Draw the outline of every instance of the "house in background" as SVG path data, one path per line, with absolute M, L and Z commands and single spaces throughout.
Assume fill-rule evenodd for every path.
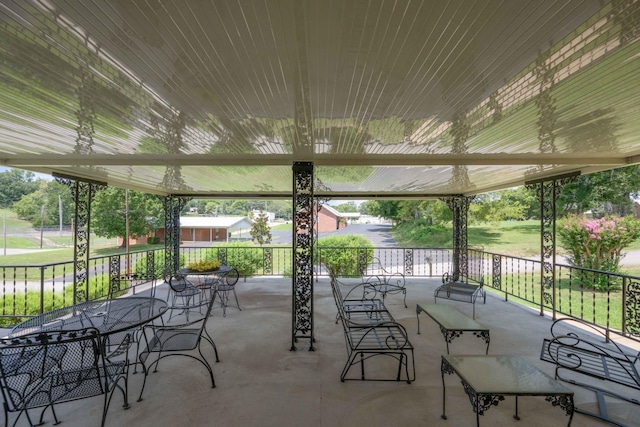
M 318 233 L 334 231 L 346 227 L 348 222 L 352 222 L 361 215 L 358 213 L 344 213 L 340 212 L 328 205 L 324 204 L 319 209 L 317 217 L 317 231 Z
M 224 242 L 232 240 L 251 240 L 250 231 L 253 224 L 247 217 L 227 217 L 195 216 L 182 216 L 180 219 L 180 242 Z M 160 241 L 164 242 L 165 231 L 164 227 L 159 227 L 156 232 L 156 236 L 160 237 Z

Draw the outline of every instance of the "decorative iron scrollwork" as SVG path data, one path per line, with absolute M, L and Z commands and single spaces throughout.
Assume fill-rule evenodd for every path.
M 458 280 L 460 276 L 464 277 L 468 275 L 468 211 L 470 202 L 475 198 L 460 196 L 458 197 L 451 197 L 442 199 L 452 211 L 453 215 L 453 260 L 452 271 L 454 280 Z
M 412 249 L 409 248 L 404 250 L 404 265 L 405 273 L 404 271 L 405 276 L 412 276 L 413 274 L 414 256 L 413 258 L 414 253 Z
M 118 295 L 116 294 L 120 289 L 120 284 L 121 278 L 120 269 L 121 259 L 120 255 L 114 255 L 109 257 L 109 295 Z
M 165 216 L 165 263 L 163 273 L 164 277 L 167 278 L 179 269 L 180 218 L 180 213 L 186 204 L 190 199 L 185 197 L 171 196 L 167 196 L 162 198 Z
M 498 254 L 494 254 L 492 258 L 492 279 L 491 286 L 496 289 L 501 290 L 502 266 L 502 256 Z
M 625 296 L 625 332 L 637 337 L 640 336 L 640 282 L 636 281 L 629 281 L 626 287 Z
M 313 192 L 314 188 L 313 163 L 302 163 L 293 164 L 293 198 L 294 220 L 293 258 L 293 290 L 292 341 L 291 350 L 296 350 L 295 344 L 298 339 L 310 339 L 310 351 L 314 350 L 313 325 L 313 277 L 314 269 L 313 258 L 315 209 L 313 205 L 314 201 Z
M 263 270 L 264 274 L 272 274 L 273 270 L 273 248 L 264 248 L 263 253 Z
M 442 326 L 440 326 L 440 329 L 443 336 L 446 342 L 450 343 L 456 338 L 460 337 L 463 333 L 463 331 L 457 330 L 448 330 Z
M 552 396 L 547 396 L 545 399 L 546 401 L 551 403 L 554 406 L 558 406 L 564 410 L 567 415 L 572 415 L 575 409 L 573 400 L 571 396 L 567 395 L 557 395 Z
M 474 331 L 473 334 L 476 337 L 483 340 L 487 346 L 490 344 L 490 335 L 489 331 Z
M 452 366 L 443 358 L 441 360 L 441 371 L 442 375 L 446 374 L 450 375 L 455 373 L 455 372 Z
M 74 287 L 74 304 L 85 300 L 89 294 L 88 272 L 89 260 L 90 211 L 91 201 L 97 189 L 104 185 L 89 182 L 57 177 L 56 181 L 70 188 L 76 207 L 74 221 L 74 246 L 75 250 L 74 259 L 75 260 L 74 267 L 75 278 Z
M 465 381 L 461 379 L 461 382 L 465 392 L 468 396 L 473 408 L 474 412 L 480 415 L 484 415 L 484 412 L 488 410 L 492 406 L 497 406 L 499 402 L 505 399 L 503 395 L 477 394 L 469 384 Z

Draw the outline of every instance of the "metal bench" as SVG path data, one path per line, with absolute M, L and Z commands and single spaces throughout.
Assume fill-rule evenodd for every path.
M 444 273 L 442 277 L 442 285 L 436 288 L 434 295 L 434 299 L 436 303 L 438 298 L 446 299 L 470 303 L 473 305 L 473 317 L 475 320 L 475 304 L 478 297 L 481 298 L 483 303 L 486 303 L 486 293 L 484 289 L 484 277 L 481 277 L 477 283 L 462 282 L 453 279 L 449 273 Z
M 340 378 L 342 382 L 355 378 L 347 378 L 348 371 L 355 365 L 360 365 L 360 380 L 391 381 L 401 381 L 404 372 L 404 378 L 408 384 L 415 380 L 415 365 L 413 351 L 413 347 L 408 338 L 408 334 L 404 326 L 394 320 L 381 299 L 375 297 L 376 293 L 374 288 L 365 283 L 360 283 L 351 287 L 343 299 L 342 287 L 347 287 L 332 276 L 331 285 L 336 305 L 338 310 L 337 321 L 340 320 L 343 326 L 348 356 Z M 397 360 L 398 366 L 393 378 L 380 377 L 372 378 L 366 378 L 365 371 L 365 361 L 375 356 L 387 356 Z M 356 295 L 364 295 L 357 299 Z
M 551 327 L 551 338 L 544 338 L 540 356 L 541 360 L 555 364 L 555 378 L 593 391 L 596 395 L 598 406 L 598 413 L 585 408 L 576 407 L 576 411 L 605 421 L 620 426 L 627 425 L 611 417 L 607 408 L 607 398 L 617 399 L 640 406 L 640 376 L 638 372 L 640 353 L 634 354 L 629 354 L 613 341 L 607 339 L 606 335 L 597 328 L 581 320 L 569 318 L 563 318 L 555 321 Z M 608 382 L 621 385 L 628 389 L 628 392 L 617 390 L 607 384 Z M 601 385 L 590 382 L 585 382 L 585 376 L 602 380 Z
M 379 258 L 375 258 L 372 264 L 376 267 L 374 267 L 371 275 L 363 275 L 362 281 L 374 287 L 381 296 L 382 296 L 383 302 L 388 294 L 402 294 L 405 307 L 407 309 L 406 298 L 405 275 L 399 272 L 392 272 L 385 268 Z

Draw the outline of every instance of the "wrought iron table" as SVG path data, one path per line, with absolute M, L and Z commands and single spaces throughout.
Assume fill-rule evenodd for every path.
M 210 287 L 218 283 L 232 271 L 233 267 L 226 265 L 221 265 L 219 268 L 211 270 L 206 270 L 202 271 L 194 270 L 187 268 L 178 269 L 178 273 L 187 276 L 195 276 L 198 281 L 198 286 L 203 287 Z
M 461 336 L 465 332 L 472 332 L 474 336 L 484 340 L 486 344 L 486 349 L 485 354 L 488 354 L 488 350 L 490 342 L 490 335 L 489 328 L 468 317 L 450 305 L 424 304 L 417 304 L 416 309 L 416 313 L 418 324 L 418 334 L 420 334 L 420 326 L 419 313 L 424 312 L 438 324 L 446 342 L 447 354 L 449 354 L 449 344 L 456 338 Z
M 98 330 L 102 336 L 106 336 L 133 329 L 143 325 L 161 316 L 165 313 L 168 307 L 167 302 L 159 298 L 141 297 L 124 297 L 114 299 L 95 301 L 89 301 L 43 313 L 27 320 L 17 325 L 11 330 L 10 337 L 44 331 L 61 331 L 82 329 L 92 327 Z
M 571 425 L 575 408 L 573 399 L 574 393 L 560 382 L 540 370 L 525 358 L 519 356 L 507 355 L 490 356 L 484 355 L 442 355 L 441 369 L 443 389 L 443 409 L 442 418 L 447 420 L 445 408 L 445 374 L 457 374 L 461 380 L 463 387 L 469 398 L 476 416 L 476 425 L 479 426 L 479 417 L 492 406 L 497 406 L 500 401 L 504 400 L 504 396 L 515 396 L 515 411 L 514 418 L 519 420 L 518 409 L 518 396 L 545 396 L 547 401 L 565 410 L 569 418 L 567 426 Z
M 229 295 L 233 292 L 235 299 L 237 308 L 241 311 L 235 291 L 235 283 L 237 282 L 239 275 L 236 269 L 228 265 L 222 265 L 218 268 L 213 270 L 199 271 L 186 268 L 177 271 L 184 276 L 196 276 L 198 283 L 194 285 L 206 292 L 212 292 L 214 289 L 218 291 L 216 298 L 220 297 L 220 303 L 223 310 L 223 316 L 226 316 L 226 309 L 229 305 Z

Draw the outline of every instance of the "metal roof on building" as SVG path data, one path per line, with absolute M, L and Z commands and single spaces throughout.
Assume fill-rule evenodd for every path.
M 232 228 L 252 228 L 252 223 L 247 217 L 222 217 L 200 216 L 180 216 L 180 228 L 223 228 L 227 229 Z

